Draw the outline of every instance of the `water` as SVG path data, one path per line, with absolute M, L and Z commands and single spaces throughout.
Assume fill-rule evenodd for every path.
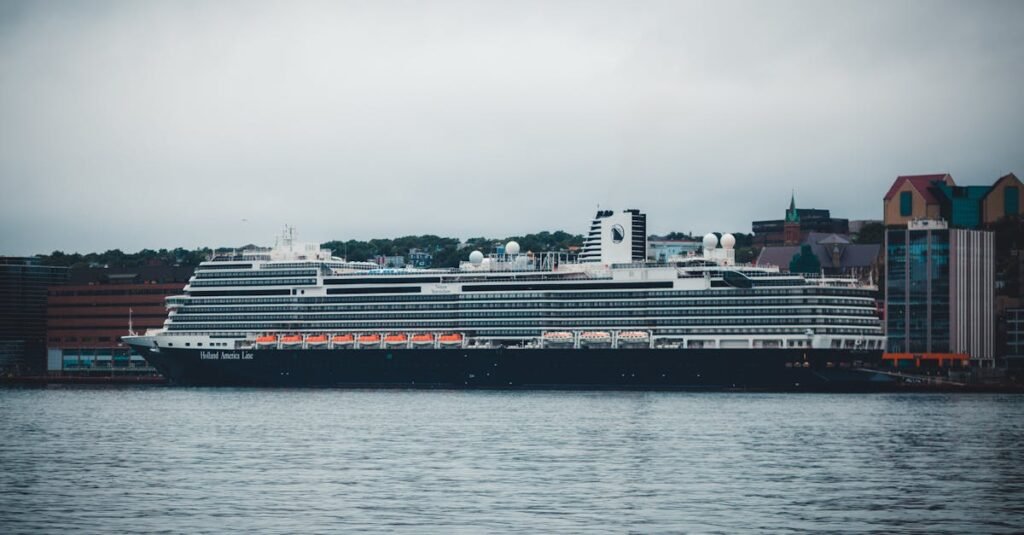
M 1024 532 L 1024 396 L 976 395 L 801 395 L 630 393 L 176 389 L 152 388 L 0 390 L 0 532 L 336 532 L 340 531 L 475 532 L 886 532 Z

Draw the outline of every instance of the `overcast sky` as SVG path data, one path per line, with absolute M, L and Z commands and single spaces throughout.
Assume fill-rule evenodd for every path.
M 881 197 L 898 174 L 950 172 L 960 184 L 989 184 L 1006 172 L 1024 173 L 1024 2 L 579 2 L 371 2 L 0 2 L 0 254 L 267 243 L 286 222 L 311 241 L 430 233 L 461 237 L 510 235 L 552 229 L 584 233 L 597 206 L 646 210 L 651 231 L 750 231 L 751 220 L 781 218 L 793 189 L 799 206 L 831 209 L 838 218 L 881 218 Z

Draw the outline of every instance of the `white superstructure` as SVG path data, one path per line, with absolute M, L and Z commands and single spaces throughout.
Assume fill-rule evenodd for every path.
M 421 270 L 376 269 L 372 264 L 346 262 L 313 244 L 299 244 L 291 232 L 274 249 L 215 258 L 200 265 L 181 295 L 166 300 L 170 313 L 163 329 L 135 338 L 155 347 L 245 348 L 281 342 L 285 335 L 316 339 L 315 346 L 340 347 L 359 348 L 362 340 L 397 347 L 432 347 L 497 346 L 532 348 L 553 345 L 576 347 L 725 348 L 798 348 L 881 349 L 884 341 L 873 295 L 874 289 L 846 279 L 809 278 L 772 269 L 734 265 L 731 236 L 705 241 L 705 254 L 662 265 L 642 262 L 645 246 L 635 237 L 645 216 L 637 211 L 600 212 L 579 263 L 568 262 L 564 254 L 524 255 L 516 243 L 508 244 L 501 255 L 472 252 L 461 268 Z M 633 250 L 638 244 L 642 260 L 635 261 Z M 622 226 L 622 236 L 613 233 L 616 226 Z

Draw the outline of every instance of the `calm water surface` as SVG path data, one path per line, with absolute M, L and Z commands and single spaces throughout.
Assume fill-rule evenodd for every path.
M 339 531 L 480 532 L 895 532 L 1024 532 L 1024 396 L 948 395 L 776 395 L 736 394 L 182 389 L 167 388 L 99 389 L 54 388 L 34 390 L 0 389 L 0 532 L 335 532 Z

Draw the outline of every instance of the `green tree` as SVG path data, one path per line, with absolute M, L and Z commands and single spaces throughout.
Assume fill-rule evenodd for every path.
M 789 267 L 789 271 L 793 273 L 818 273 L 821 268 L 820 262 L 809 244 L 805 244 L 801 246 L 800 252 L 791 259 Z
M 862 244 L 880 244 L 884 242 L 885 227 L 882 223 L 874 222 L 864 224 L 862 227 L 856 238 L 855 243 Z

